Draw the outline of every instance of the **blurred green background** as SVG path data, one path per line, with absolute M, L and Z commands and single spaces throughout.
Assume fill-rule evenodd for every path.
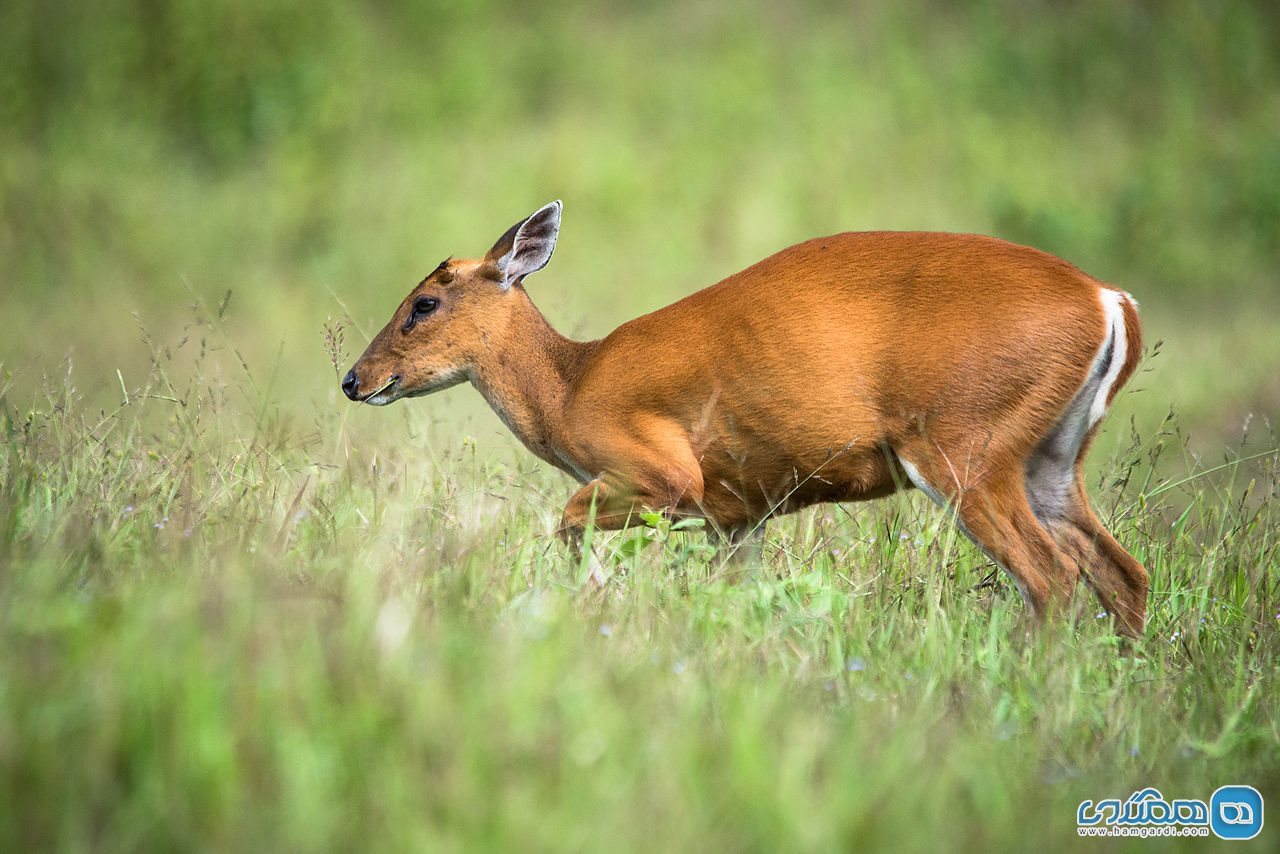
M 545 3 L 251 0 L 12 0 L 0 6 L 0 265 L 6 323 L 0 357 L 17 400 L 72 353 L 79 388 L 92 399 L 119 397 L 117 367 L 130 382 L 153 356 L 142 336 L 177 343 L 198 301 L 214 309 L 231 290 L 227 329 L 252 372 L 279 376 L 273 395 L 340 405 L 320 336 L 327 317 L 346 322 L 347 360 L 355 357 L 410 285 L 446 255 L 479 255 L 508 224 L 553 197 L 566 201 L 565 227 L 554 265 L 530 284 L 536 301 L 564 333 L 594 337 L 803 238 L 849 229 L 930 229 L 983 232 L 1041 247 L 1133 292 L 1144 306 L 1148 343 L 1166 342 L 1121 407 L 1155 427 L 1172 404 L 1205 448 L 1238 441 L 1246 418 L 1280 410 L 1280 344 L 1273 333 L 1280 245 L 1280 7 L 1268 2 L 981 2 L 977 3 L 549 2 Z M 477 411 L 473 393 L 463 389 L 417 407 L 435 419 Z M 496 419 L 477 428 L 500 436 Z

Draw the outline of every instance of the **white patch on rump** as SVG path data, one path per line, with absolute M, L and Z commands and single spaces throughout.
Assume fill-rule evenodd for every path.
M 1111 357 L 1107 372 L 1099 386 L 1098 390 L 1089 411 L 1089 430 L 1098 423 L 1106 412 L 1109 394 L 1126 361 L 1128 344 L 1123 307 L 1125 301 L 1133 302 L 1132 298 L 1125 292 L 1104 288 L 1099 292 L 1107 323 L 1107 336 L 1095 361 L 1095 366 L 1107 355 L 1108 343 L 1112 345 Z
M 1128 353 L 1127 333 L 1124 316 L 1124 303 L 1133 299 L 1124 292 L 1103 288 L 1099 294 L 1105 321 L 1104 336 L 1084 382 L 1055 425 L 1043 438 L 1024 466 L 1028 498 L 1035 514 L 1046 525 L 1068 513 L 1074 489 L 1075 463 L 1085 439 L 1105 414 L 1109 396 L 1124 366 Z

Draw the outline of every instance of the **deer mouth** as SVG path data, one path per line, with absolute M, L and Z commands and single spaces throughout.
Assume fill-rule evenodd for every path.
M 380 387 L 371 393 L 353 398 L 361 403 L 376 406 L 385 406 L 400 400 L 427 396 L 441 390 L 460 384 L 468 379 L 468 373 L 460 370 L 452 370 L 441 373 L 434 373 L 429 375 L 425 384 L 415 388 L 406 387 L 402 374 L 394 374 Z
M 401 377 L 398 373 L 390 377 L 383 385 L 374 391 L 360 398 L 360 402 L 375 406 L 381 406 L 389 404 L 398 399 Z

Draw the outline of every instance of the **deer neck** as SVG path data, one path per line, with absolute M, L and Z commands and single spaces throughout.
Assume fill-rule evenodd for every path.
M 503 328 L 490 337 L 470 376 L 473 384 L 508 428 L 536 455 L 579 478 L 584 477 L 575 462 L 567 456 L 561 440 L 565 406 L 572 388 L 595 342 L 578 342 L 564 337 L 554 330 L 524 292 L 511 295 L 520 302 Z

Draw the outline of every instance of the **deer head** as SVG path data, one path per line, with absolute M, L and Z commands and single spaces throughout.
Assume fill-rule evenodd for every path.
M 557 199 L 509 228 L 481 260 L 446 259 L 410 292 L 342 381 L 342 390 L 350 400 L 382 406 L 403 398 L 423 396 L 474 378 L 476 364 L 485 357 L 489 342 L 501 337 L 514 315 L 528 305 L 522 284 L 525 277 L 545 267 L 554 252 L 561 219 L 562 204 Z

